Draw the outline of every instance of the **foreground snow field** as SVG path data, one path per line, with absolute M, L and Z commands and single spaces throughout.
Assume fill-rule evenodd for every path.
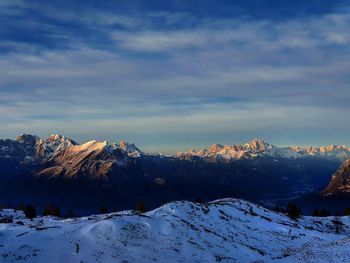
M 63 220 L 51 217 L 38 217 L 32 221 L 24 218 L 22 212 L 5 209 L 0 212 L 0 216 L 12 215 L 15 222 L 8 224 L 0 224 L 0 262 L 35 262 L 39 263 L 100 262 L 350 262 L 350 217 L 341 217 L 343 226 L 340 234 L 336 234 L 332 217 L 323 218 L 311 217 L 304 217 L 296 221 L 290 219 L 285 215 L 273 212 L 249 202 L 235 199 L 226 199 L 209 203 L 205 205 L 188 202 L 174 202 L 144 214 L 138 214 L 130 211 Z M 17 222 L 22 220 L 23 224 Z

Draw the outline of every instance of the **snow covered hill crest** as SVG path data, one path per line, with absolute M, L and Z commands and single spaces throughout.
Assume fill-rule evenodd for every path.
M 350 261 L 349 247 L 350 217 L 342 217 L 343 228 L 339 234 L 335 234 L 333 217 L 303 217 L 297 221 L 289 218 L 283 214 L 273 212 L 249 202 L 235 199 L 224 199 L 205 204 L 197 204 L 189 202 L 178 202 L 170 203 L 152 211 L 143 214 L 130 211 L 63 220 L 52 217 L 38 217 L 31 221 L 25 218 L 21 212 L 6 209 L 0 212 L 0 217 L 13 216 L 13 223 L 0 223 L 0 262 L 29 262 L 44 263 L 50 258 L 50 262 L 210 262 L 344 262 Z

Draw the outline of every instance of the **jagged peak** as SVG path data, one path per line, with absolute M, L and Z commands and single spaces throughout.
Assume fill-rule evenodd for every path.
M 48 137 L 46 139 L 47 142 L 62 141 L 67 140 L 65 139 L 70 140 L 72 139 L 66 138 L 64 135 L 58 134 L 53 134 Z
M 132 154 L 139 155 L 141 154 L 141 150 L 133 143 L 129 143 L 124 141 L 125 140 L 120 140 L 118 144 L 116 146 L 122 150 L 128 153 L 129 154 L 134 155 Z
M 56 140 L 63 139 L 66 137 L 64 135 L 60 134 L 52 134 L 46 139 Z
M 28 134 L 22 133 L 16 137 L 16 141 L 23 143 L 28 142 L 36 141 L 41 140 L 39 136 Z
M 249 143 L 246 144 L 248 145 L 255 148 L 260 148 L 265 147 L 265 148 L 269 146 L 270 146 L 270 144 L 263 140 L 258 138 L 256 138 L 252 139 Z
M 266 141 L 260 138 L 255 138 L 251 139 L 252 140 L 248 143 L 256 143 L 254 142 L 259 143 L 268 143 Z
M 64 136 L 65 135 L 57 134 L 53 134 L 48 137 L 47 137 L 45 141 L 48 143 L 63 144 L 68 144 L 65 146 L 75 145 L 79 144 L 77 143 L 73 140 Z
M 120 140 L 118 144 L 119 146 L 119 147 L 123 148 L 122 147 L 124 148 L 128 146 L 135 146 L 135 144 L 134 143 L 130 143 L 123 140 Z
M 123 140 L 120 140 L 118 144 L 120 148 L 121 147 L 126 147 L 127 143 Z
M 209 152 L 216 152 L 224 148 L 224 146 L 220 144 L 213 144 L 209 147 L 208 151 L 209 149 Z

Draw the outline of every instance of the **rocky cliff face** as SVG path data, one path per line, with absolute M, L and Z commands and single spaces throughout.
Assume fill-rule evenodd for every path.
M 345 195 L 349 195 L 350 197 L 350 159 L 347 159 L 341 166 L 333 175 L 330 182 L 323 192 L 322 193 L 323 195 L 328 196 Z

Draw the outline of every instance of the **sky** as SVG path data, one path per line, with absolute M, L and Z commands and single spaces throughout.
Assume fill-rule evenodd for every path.
M 350 0 L 311 0 L 307 1 L 259 0 L 172 0 L 133 0 L 123 1 L 75 0 L 0 0 L 0 138 L 14 138 L 22 132 L 46 137 L 56 132 L 81 142 L 93 139 L 115 141 L 122 139 L 135 143 L 143 150 L 170 153 L 193 147 L 207 146 L 213 143 L 231 144 L 247 142 L 253 138 L 261 138 L 276 145 L 307 145 L 350 144 L 350 73 Z

